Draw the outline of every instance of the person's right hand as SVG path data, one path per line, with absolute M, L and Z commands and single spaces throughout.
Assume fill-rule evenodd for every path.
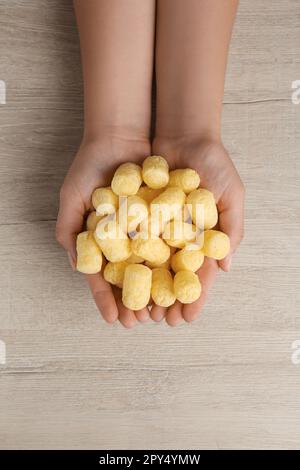
M 91 208 L 91 195 L 95 188 L 109 185 L 115 169 L 122 163 L 129 161 L 141 162 L 146 156 L 150 155 L 150 145 L 148 141 L 139 139 L 111 138 L 112 137 L 90 142 L 83 142 L 71 166 L 60 191 L 60 202 L 56 228 L 56 239 L 63 247 L 67 251 L 71 265 L 75 271 L 76 261 L 76 238 L 78 233 L 84 230 L 83 226 L 85 215 Z M 137 320 L 144 322 L 149 319 L 149 312 L 147 308 L 134 312 L 126 308 L 122 303 L 121 290 L 113 287 L 105 281 L 101 273 L 86 276 L 96 304 L 104 319 L 109 323 L 113 323 L 118 319 L 125 327 L 130 328 L 134 326 Z

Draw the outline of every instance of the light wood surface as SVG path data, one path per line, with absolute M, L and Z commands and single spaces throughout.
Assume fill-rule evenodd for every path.
M 231 274 L 220 274 L 205 310 L 197 322 L 172 329 L 163 324 L 147 324 L 128 332 L 119 325 L 108 328 L 101 319 L 80 276 L 71 272 L 65 255 L 53 239 L 59 188 L 80 140 L 82 131 L 82 87 L 78 41 L 71 0 L 0 0 L 0 80 L 6 81 L 7 103 L 0 106 L 0 339 L 6 343 L 7 363 L 0 366 L 0 449 L 57 448 L 147 448 L 220 448 L 300 448 L 300 367 L 291 363 L 291 343 L 300 338 L 300 241 L 299 237 L 300 193 L 300 107 L 291 103 L 291 83 L 300 78 L 300 4 L 298 0 L 242 0 L 232 42 L 224 102 L 224 140 L 241 174 L 247 188 L 246 238 L 235 258 Z

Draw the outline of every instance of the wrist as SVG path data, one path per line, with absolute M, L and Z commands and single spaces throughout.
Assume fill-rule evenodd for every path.
M 201 124 L 197 125 L 190 123 L 191 125 L 185 124 L 187 125 L 168 126 L 161 126 L 157 125 L 155 135 L 155 139 L 162 141 L 167 141 L 171 143 L 184 143 L 194 141 L 204 141 L 221 142 L 221 126 L 219 123 L 211 124 Z
M 142 136 L 138 133 L 130 132 L 123 128 L 117 129 L 110 129 L 101 129 L 101 132 L 94 133 L 92 134 L 84 132 L 84 134 L 80 146 L 80 150 L 84 149 L 97 158 L 97 155 L 101 156 L 102 160 L 104 155 L 109 155 L 109 159 L 115 159 L 119 161 L 123 160 L 144 158 L 151 154 L 151 145 L 149 139 Z
M 164 110 L 165 106 L 158 106 L 158 110 L 156 120 L 156 135 L 158 138 L 171 139 L 200 139 L 221 140 L 221 129 L 222 101 L 220 104 L 218 100 L 216 102 L 207 104 L 208 103 L 203 102 L 195 110 L 195 107 L 184 105 L 172 110 L 171 112 L 165 112 Z
M 132 125 L 109 124 L 100 122 L 89 123 L 85 122 L 83 137 L 83 141 L 89 143 L 93 142 L 96 143 L 102 142 L 105 140 L 117 141 L 122 142 L 130 141 L 143 142 L 147 145 L 150 141 L 148 129 L 140 128 L 136 126 Z
M 192 153 L 193 148 L 216 146 L 222 145 L 221 135 L 219 133 L 207 131 L 203 132 L 201 131 L 198 133 L 184 133 L 176 135 L 170 136 L 171 135 L 166 136 L 156 135 L 153 141 L 152 146 L 152 153 L 156 153 L 167 154 L 176 150 L 176 152 L 180 152 L 180 150 L 190 148 Z

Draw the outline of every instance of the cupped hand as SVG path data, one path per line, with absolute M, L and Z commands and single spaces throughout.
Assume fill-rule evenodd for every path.
M 231 250 L 226 258 L 218 262 L 212 259 L 206 258 L 203 265 L 197 273 L 202 286 L 202 292 L 200 297 L 195 303 L 183 305 L 178 301 L 167 309 L 156 306 L 152 307 L 151 316 L 153 320 L 158 321 L 165 317 L 168 324 L 174 327 L 184 320 L 188 322 L 195 320 L 203 307 L 205 303 L 209 290 L 213 284 L 219 267 L 224 271 L 230 271 L 232 257 L 243 237 L 244 227 L 244 186 L 230 157 L 221 142 L 208 140 L 192 140 L 188 139 L 168 140 L 156 139 L 153 144 L 152 153 L 164 156 L 167 160 L 171 168 L 184 168 L 189 167 L 194 169 L 199 173 L 201 181 L 199 185 L 213 192 L 217 203 L 219 214 L 218 228 L 229 236 L 231 244 Z
M 91 209 L 91 194 L 95 188 L 109 185 L 115 169 L 122 163 L 128 161 L 142 162 L 144 158 L 150 154 L 150 145 L 147 141 L 121 138 L 107 138 L 89 142 L 83 142 L 78 151 L 61 188 L 59 210 L 56 227 L 56 239 L 63 247 L 67 251 L 70 262 L 74 270 L 76 265 L 76 237 L 78 233 L 84 230 L 84 222 L 86 213 Z M 104 319 L 109 323 L 113 323 L 118 319 L 127 328 L 133 327 L 137 320 L 143 322 L 149 320 L 149 313 L 148 308 L 135 312 L 124 307 L 121 297 L 121 290 L 113 287 L 105 281 L 101 273 L 86 276 L 96 304 Z

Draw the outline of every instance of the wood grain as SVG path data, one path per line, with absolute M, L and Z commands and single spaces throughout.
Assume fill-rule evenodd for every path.
M 0 0 L 0 79 L 6 82 L 8 103 L 0 106 L 0 337 L 7 345 L 7 364 L 0 366 L 0 449 L 57 448 L 191 448 L 287 448 L 300 448 L 300 367 L 291 363 L 291 343 L 300 337 L 300 245 L 299 241 L 300 107 L 291 103 L 291 82 L 300 78 L 300 5 L 298 0 L 242 0 L 234 32 L 227 74 L 223 126 L 224 140 L 247 188 L 246 238 L 234 261 L 232 273 L 219 276 L 204 312 L 196 323 L 174 329 L 151 323 L 126 332 L 119 324 L 108 328 L 101 319 L 80 276 L 71 272 L 64 254 L 53 239 L 59 188 L 82 136 L 82 87 L 78 41 L 71 0 Z

